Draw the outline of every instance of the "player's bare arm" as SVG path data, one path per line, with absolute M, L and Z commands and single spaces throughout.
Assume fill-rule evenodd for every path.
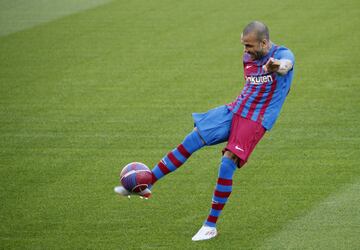
M 268 73 L 273 73 L 275 72 L 280 74 L 283 75 L 287 74 L 290 69 L 291 71 L 291 69 L 293 65 L 291 61 L 287 59 L 282 59 L 278 60 L 273 58 L 270 58 L 264 66 L 264 71 Z

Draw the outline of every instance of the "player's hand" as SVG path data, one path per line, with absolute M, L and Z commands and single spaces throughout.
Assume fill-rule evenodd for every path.
M 280 65 L 280 61 L 273 58 L 269 58 L 269 59 L 265 65 L 263 66 L 263 70 L 267 73 L 271 73 L 278 72 Z

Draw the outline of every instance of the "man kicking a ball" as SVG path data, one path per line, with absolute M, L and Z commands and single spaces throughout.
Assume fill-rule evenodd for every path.
M 230 104 L 221 106 L 204 113 L 193 113 L 195 128 L 184 140 L 180 145 L 166 155 L 152 170 L 153 184 L 167 174 L 176 170 L 196 151 L 204 146 L 214 145 L 227 141 L 227 145 L 223 150 L 223 155 L 219 169 L 218 177 L 213 196 L 210 212 L 201 229 L 191 239 L 195 241 L 211 239 L 217 235 L 216 223 L 232 191 L 232 180 L 235 170 L 244 166 L 255 147 L 266 131 L 272 128 L 279 114 L 290 88 L 293 76 L 294 56 L 292 52 L 285 47 L 276 45 L 271 42 L 269 36 L 269 31 L 266 25 L 257 20 L 248 24 L 244 29 L 241 35 L 241 42 L 244 46 L 243 62 L 245 83 L 242 91 L 235 101 Z M 116 192 L 122 195 L 130 195 L 128 191 L 121 186 L 114 188 Z M 150 189 L 146 189 L 139 195 L 149 197 L 151 193 Z

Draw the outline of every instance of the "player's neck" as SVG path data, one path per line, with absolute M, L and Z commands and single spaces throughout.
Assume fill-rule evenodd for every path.
M 265 55 L 267 55 L 270 51 L 273 45 L 273 44 L 270 40 L 266 48 L 265 49 Z

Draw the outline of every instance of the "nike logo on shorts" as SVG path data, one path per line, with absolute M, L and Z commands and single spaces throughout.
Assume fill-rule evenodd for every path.
M 235 148 L 237 150 L 244 152 L 244 149 L 241 148 L 236 145 Z

